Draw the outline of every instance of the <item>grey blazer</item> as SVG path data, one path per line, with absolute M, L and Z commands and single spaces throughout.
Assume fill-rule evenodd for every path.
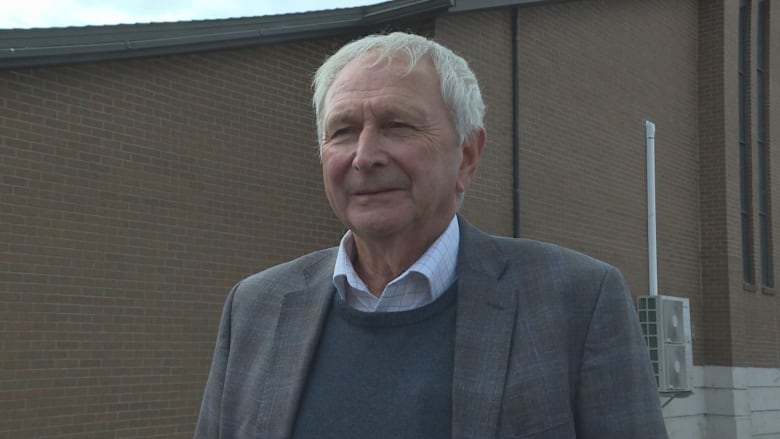
M 458 286 L 452 412 L 454 438 L 653 439 L 666 437 L 657 391 L 631 298 L 621 274 L 609 265 L 567 249 L 534 241 L 487 236 L 460 218 L 461 237 L 458 264 Z M 337 249 L 316 252 L 248 277 L 235 286 L 226 300 L 211 368 L 196 427 L 195 438 L 286 438 L 291 434 L 295 413 L 324 319 L 335 291 L 331 280 Z

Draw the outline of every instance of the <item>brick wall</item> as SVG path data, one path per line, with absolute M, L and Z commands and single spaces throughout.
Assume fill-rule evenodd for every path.
M 774 337 L 774 346 L 776 367 L 780 367 L 780 299 L 778 295 L 780 291 L 780 180 L 780 153 L 777 146 L 780 140 L 780 56 L 770 55 L 769 66 L 770 77 L 769 82 L 769 123 L 770 131 L 768 137 L 770 147 L 769 162 L 770 166 L 769 181 L 770 200 L 771 204 L 770 209 L 772 221 L 771 236 L 773 241 L 774 269 L 774 276 L 775 286 L 774 290 L 775 326 L 777 332 Z M 780 46 L 780 6 L 776 4 L 770 6 L 770 46 L 775 48 L 774 54 Z
M 777 324 L 780 315 L 777 297 L 773 291 L 761 288 L 757 283 L 760 279 L 758 219 L 758 184 L 756 98 L 757 85 L 755 80 L 756 26 L 757 9 L 754 2 L 750 9 L 749 42 L 746 55 L 751 63 L 746 70 L 748 87 L 746 116 L 748 156 L 750 190 L 752 242 L 748 253 L 752 255 L 755 282 L 747 283 L 743 275 L 742 261 L 739 133 L 739 0 L 724 2 L 700 2 L 700 48 L 699 73 L 701 177 L 701 213 L 703 310 L 705 317 L 702 334 L 706 364 L 755 367 L 780 367 L 780 329 Z M 780 122 L 772 110 L 778 98 L 770 95 L 770 130 Z M 770 155 L 770 171 L 779 167 L 776 155 Z M 770 91 L 778 77 L 770 67 Z M 773 12 L 770 28 L 780 21 L 778 13 Z M 771 37 L 777 47 L 777 33 Z
M 753 225 L 754 284 L 738 288 L 734 293 L 743 296 L 744 308 L 738 315 L 744 326 L 744 336 L 738 360 L 740 365 L 756 367 L 780 367 L 780 301 L 777 296 L 777 288 L 769 288 L 762 285 L 760 242 L 761 241 L 758 210 L 759 206 L 758 111 L 758 102 L 757 95 L 759 88 L 756 74 L 758 51 L 757 47 L 758 35 L 758 3 L 753 1 L 751 16 L 750 75 L 751 114 L 755 116 L 750 119 L 751 145 L 753 212 Z M 780 102 L 778 90 L 780 86 L 780 65 L 777 60 L 777 49 L 780 45 L 780 9 L 770 7 L 769 42 L 770 51 L 768 71 L 769 75 L 769 134 L 767 143 L 771 147 L 768 159 L 770 177 L 769 188 L 770 196 L 778 193 L 777 183 L 771 180 L 772 171 L 780 169 L 780 161 L 772 149 L 773 139 L 777 138 L 775 127 L 780 127 L 780 116 L 777 114 Z M 775 231 L 770 233 L 770 239 L 776 242 L 778 222 L 777 203 L 770 199 L 770 209 L 775 208 L 775 212 L 769 216 Z M 774 272 L 777 273 L 777 243 L 771 247 L 774 251 Z M 734 81 L 735 74 L 726 74 L 727 81 Z M 728 7 L 729 13 L 733 14 L 735 4 Z
M 487 109 L 485 120 L 487 135 L 487 145 L 483 154 L 477 176 L 465 197 L 463 215 L 485 232 L 507 236 L 513 235 L 512 154 L 512 37 L 512 14 L 510 8 L 490 11 L 445 15 L 436 21 L 435 38 L 468 60 L 479 80 Z
M 690 298 L 694 325 L 702 324 L 700 256 L 697 127 L 697 1 L 662 0 L 626 0 L 571 2 L 519 9 L 520 54 L 521 229 L 524 236 L 556 242 L 588 253 L 615 265 L 624 272 L 634 295 L 648 294 L 645 119 L 656 123 L 656 184 L 658 271 L 660 293 Z M 697 337 L 696 361 L 700 361 L 700 341 Z
M 54 437 L 191 437 L 216 335 L 217 321 L 226 292 L 241 277 L 311 250 L 336 244 L 342 231 L 322 195 L 309 88 L 310 75 L 330 49 L 327 43 L 304 43 L 195 55 L 0 72 L 0 341 L 0 437 Z
M 704 320 L 700 333 L 704 348 L 703 364 L 731 365 L 733 354 L 732 324 L 730 316 L 730 292 L 729 283 L 732 276 L 729 270 L 728 214 L 731 209 L 725 209 L 727 197 L 725 139 L 725 106 L 724 85 L 724 3 L 710 0 L 699 3 L 699 106 L 700 196 L 702 247 L 702 287 L 705 292 L 702 307 L 705 315 L 721 317 Z

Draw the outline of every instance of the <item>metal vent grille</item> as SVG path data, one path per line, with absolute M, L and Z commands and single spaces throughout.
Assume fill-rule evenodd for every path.
M 691 392 L 692 353 L 689 304 L 686 298 L 659 295 L 639 297 L 637 301 L 637 310 L 640 323 L 648 349 L 651 363 L 658 387 L 661 393 Z

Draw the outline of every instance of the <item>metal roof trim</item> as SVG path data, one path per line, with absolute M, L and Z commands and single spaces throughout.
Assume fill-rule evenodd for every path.
M 189 53 L 211 50 L 236 48 L 335 35 L 353 29 L 385 23 L 410 17 L 443 12 L 454 6 L 454 0 L 392 0 L 374 5 L 290 14 L 216 20 L 204 20 L 181 22 L 37 29 L 22 29 L 0 30 L 0 69 L 53 65 Z

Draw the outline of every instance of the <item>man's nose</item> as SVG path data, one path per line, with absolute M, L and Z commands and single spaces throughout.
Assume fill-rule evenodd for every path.
M 353 168 L 360 170 L 367 170 L 376 166 L 381 166 L 387 163 L 387 156 L 381 143 L 381 137 L 375 128 L 371 127 L 364 127 L 361 132 L 358 138 L 355 152 L 352 164 Z

